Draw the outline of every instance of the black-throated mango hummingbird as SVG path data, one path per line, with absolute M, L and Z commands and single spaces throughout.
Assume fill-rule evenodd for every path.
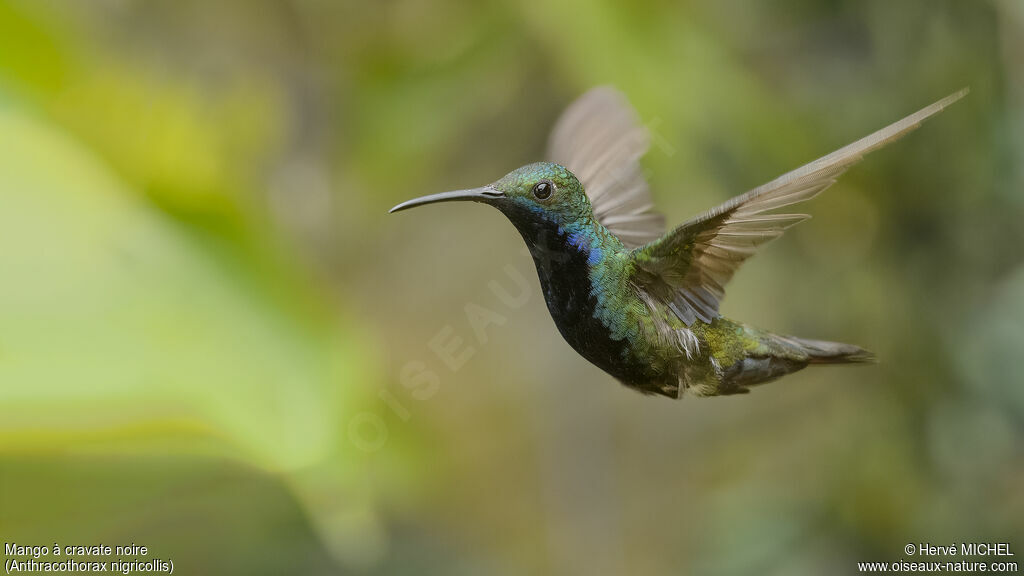
M 874 354 L 854 345 L 781 335 L 730 320 L 718 314 L 725 287 L 739 266 L 763 244 L 809 216 L 773 211 L 817 196 L 866 154 L 899 138 L 968 93 L 965 88 L 868 136 L 719 205 L 666 233 L 663 216 L 655 212 L 639 162 L 649 146 L 649 135 L 621 92 L 602 86 L 583 95 L 563 113 L 549 140 L 549 160 L 520 167 L 488 186 L 427 196 L 396 205 L 391 212 L 438 202 L 464 200 L 486 203 L 500 210 L 519 231 L 533 256 L 548 309 L 564 339 L 582 356 L 629 387 L 641 392 L 679 398 L 685 391 L 700 397 L 746 393 L 749 386 L 764 383 L 811 365 L 873 362 Z

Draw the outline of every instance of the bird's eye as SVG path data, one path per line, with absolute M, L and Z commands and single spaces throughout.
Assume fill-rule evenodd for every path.
M 544 200 L 550 197 L 554 189 L 554 184 L 547 180 L 542 180 L 533 186 L 533 194 L 537 199 Z

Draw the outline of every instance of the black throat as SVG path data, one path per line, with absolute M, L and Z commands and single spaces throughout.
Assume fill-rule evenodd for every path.
M 553 222 L 531 213 L 506 213 L 519 231 L 528 247 L 536 267 L 548 310 L 563 338 L 584 358 L 622 381 L 632 380 L 643 367 L 636 365 L 625 340 L 613 340 L 610 328 L 595 314 L 598 304 L 592 285 L 591 272 L 592 249 L 587 241 L 582 241 Z

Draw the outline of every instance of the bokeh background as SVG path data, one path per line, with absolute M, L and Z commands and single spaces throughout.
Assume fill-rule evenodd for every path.
M 1024 97 L 1024 3 L 1014 0 L 616 2 L 606 1 L 128 1 L 66 2 L 0 2 L 0 539 L 26 544 L 142 544 L 186 574 L 853 574 L 857 560 L 898 561 L 907 542 L 1009 541 L 1018 559 L 1024 550 Z M 555 332 L 519 236 L 498 212 L 478 205 L 445 205 L 389 216 L 387 208 L 412 196 L 483 184 L 543 155 L 547 133 L 561 109 L 589 87 L 608 82 L 626 93 L 656 137 L 645 163 L 658 205 L 675 223 L 868 133 L 968 84 L 972 94 L 903 140 L 871 156 L 806 209 L 815 217 L 761 251 L 731 283 L 725 314 L 780 332 L 860 343 L 880 354 L 878 367 L 806 370 L 743 397 L 674 401 L 636 395 L 578 357 Z M 443 344 L 457 351 L 454 364 L 435 352 Z M 473 330 L 482 309 L 495 324 Z

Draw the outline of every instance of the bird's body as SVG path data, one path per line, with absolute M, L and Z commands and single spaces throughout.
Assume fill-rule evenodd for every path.
M 393 211 L 427 203 L 450 200 L 472 200 L 490 204 L 502 211 L 521 233 L 535 262 L 547 307 L 560 333 L 579 354 L 626 385 L 643 393 L 679 397 L 686 391 L 698 396 L 732 395 L 813 364 L 870 362 L 874 356 L 857 346 L 783 336 L 726 319 L 717 312 L 726 281 L 758 245 L 772 239 L 807 216 L 769 213 L 773 209 L 812 198 L 831 184 L 838 175 L 867 152 L 897 138 L 965 93 L 958 93 L 838 151 L 738 197 L 662 235 L 663 218 L 653 211 L 637 162 L 647 147 L 646 135 L 618 92 L 599 88 L 583 97 L 563 115 L 552 136 L 552 156 L 565 163 L 541 162 L 519 168 L 487 187 L 426 197 L 398 205 Z
M 747 386 L 769 380 L 804 367 L 813 360 L 810 350 L 802 349 L 795 339 L 778 336 L 717 316 L 709 322 L 697 320 L 688 326 L 666 305 L 658 303 L 636 279 L 638 271 L 634 253 L 619 238 L 590 215 L 559 222 L 555 219 L 531 217 L 522 206 L 510 204 L 505 215 L 516 225 L 533 256 L 547 307 L 562 337 L 583 357 L 631 388 L 644 392 L 676 397 L 685 389 L 696 395 L 721 395 L 745 392 Z M 573 178 L 567 169 L 556 164 L 538 163 L 515 171 L 512 176 L 530 181 L 544 177 L 554 180 Z M 836 361 L 855 361 L 869 358 L 869 354 L 857 347 L 837 344 L 838 349 L 826 352 Z

